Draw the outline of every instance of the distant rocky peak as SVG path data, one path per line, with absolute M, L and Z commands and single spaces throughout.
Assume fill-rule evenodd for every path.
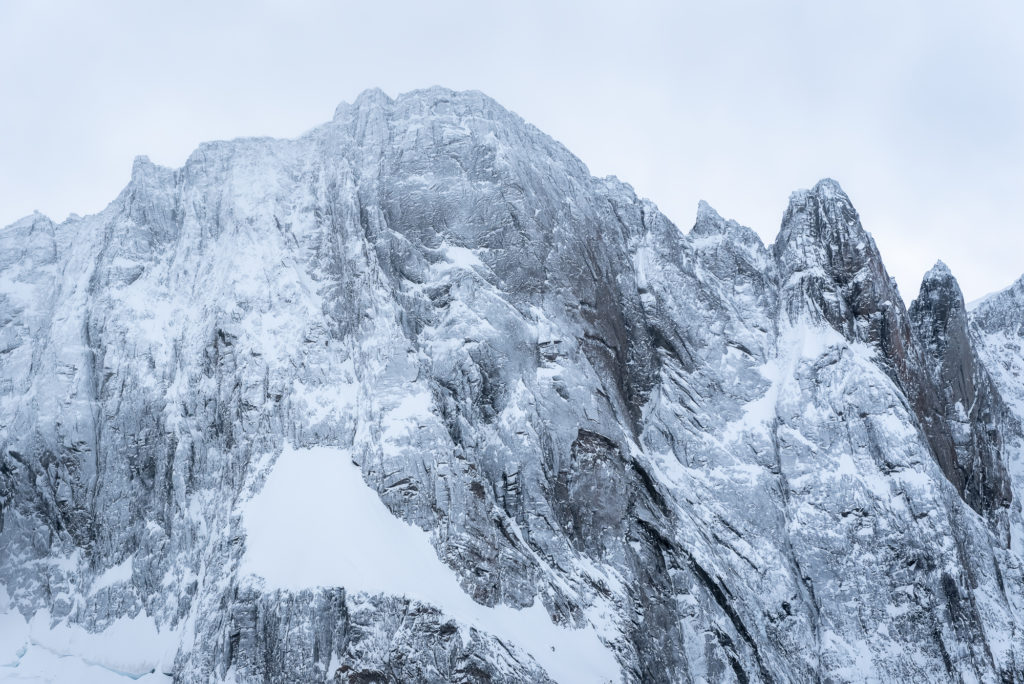
M 746 274 L 739 277 L 748 278 L 753 277 L 758 280 L 771 277 L 772 267 L 770 255 L 756 232 L 732 219 L 725 219 L 705 201 L 701 200 L 698 204 L 696 221 L 689 235 L 693 247 L 697 253 L 701 254 L 705 266 L 722 278 L 732 278 L 731 274 Z M 740 261 L 747 266 L 739 267 Z
M 782 221 L 780 232 L 772 248 L 779 276 L 782 303 L 792 320 L 809 314 L 812 318 L 821 318 L 848 338 L 878 344 L 886 356 L 897 355 L 896 365 L 904 366 L 909 334 L 902 300 L 893 281 L 888 275 L 874 241 L 861 224 L 857 211 L 836 181 L 825 178 L 809 190 L 799 190 L 793 193 Z
M 952 273 L 948 266 L 941 260 L 938 260 L 935 264 L 924 276 L 923 281 L 926 282 L 936 280 L 944 280 L 952 278 Z
M 709 204 L 703 200 L 699 200 L 694 231 L 699 233 L 716 232 L 720 232 L 719 228 L 726 223 L 725 219 Z
M 131 176 L 133 180 L 140 176 L 150 172 L 155 166 L 147 155 L 137 155 L 133 160 Z
M 699 200 L 696 219 L 691 235 L 698 238 L 703 237 L 724 236 L 738 240 L 745 244 L 755 244 L 764 246 L 756 232 L 732 219 L 725 219 L 710 205 L 703 200 Z
M 47 216 L 38 211 L 34 211 L 33 213 L 23 217 L 11 224 L 7 226 L 5 230 L 14 231 L 21 230 L 30 233 L 42 230 L 48 232 L 53 232 L 54 222 Z
M 773 247 L 776 258 L 792 272 L 819 267 L 842 282 L 848 282 L 864 269 L 880 270 L 881 260 L 871 237 L 862 227 L 859 216 L 848 197 L 837 182 L 831 179 L 822 179 L 810 190 L 802 189 L 791 194 L 778 237 Z
M 851 202 L 845 192 L 837 181 L 831 178 L 823 178 L 809 191 L 805 190 L 801 192 L 808 192 L 824 201 L 837 202 L 850 206 Z
M 864 232 L 860 228 L 859 217 L 850 200 L 837 181 L 827 178 L 821 180 L 810 189 L 800 189 L 791 193 L 788 206 L 783 221 L 783 229 L 787 224 L 794 225 L 793 218 L 801 215 L 820 219 L 803 224 L 812 229 L 817 228 L 824 229 L 835 228 L 843 224 L 858 233 Z
M 392 102 L 391 98 L 380 88 L 371 88 L 361 92 L 353 102 L 344 101 L 338 104 L 334 113 L 334 121 L 344 120 L 355 111 L 377 108 L 378 109 L 390 105 Z
M 951 328 L 956 328 L 955 332 L 958 337 L 966 337 L 967 314 L 962 293 L 956 280 L 949 269 L 943 262 L 940 261 L 924 275 L 917 299 L 912 302 L 909 313 L 920 340 L 934 353 L 937 348 L 944 348 L 950 340 Z
M 909 314 L 917 338 L 933 359 L 940 359 L 949 345 L 953 343 L 967 345 L 967 319 L 964 301 L 959 285 L 949 269 L 943 262 L 940 261 L 924 275 L 918 296 L 910 305 Z
M 912 305 L 916 304 L 920 306 L 926 305 L 925 299 L 930 300 L 935 303 L 945 304 L 957 310 L 966 311 L 966 306 L 958 282 L 946 264 L 940 260 L 924 275 L 919 291 L 918 297 Z
M 353 118 L 357 121 L 377 117 L 416 120 L 427 118 L 447 118 L 460 119 L 469 117 L 485 119 L 497 122 L 514 120 L 521 125 L 527 125 L 521 119 L 484 93 L 477 91 L 457 91 L 438 86 L 410 91 L 391 98 L 383 91 L 377 88 L 365 90 L 351 103 L 343 102 L 337 106 L 333 119 L 333 123 L 346 123 Z

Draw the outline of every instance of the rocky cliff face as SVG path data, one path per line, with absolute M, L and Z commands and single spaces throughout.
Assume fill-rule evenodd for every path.
M 849 200 L 833 180 L 793 194 L 774 246 L 701 204 L 694 229 L 685 234 L 616 178 L 596 179 L 563 147 L 481 94 L 432 89 L 391 99 L 373 90 L 297 141 L 250 139 L 202 145 L 178 171 L 136 160 L 130 184 L 103 213 L 58 224 L 36 215 L 0 231 L 0 582 L 7 651 L 0 650 L 0 673 L 25 675 L 59 664 L 97 676 L 208 681 L 798 681 L 1024 679 L 1024 578 L 1022 574 L 1020 338 L 1024 298 L 1005 293 L 968 316 L 952 276 L 933 270 L 908 313 Z
M 958 284 L 944 264 L 940 261 L 925 277 L 919 294 L 909 312 L 917 339 L 924 349 L 926 362 L 936 391 L 936 405 L 943 413 L 932 417 L 932 424 L 943 425 L 953 448 L 953 457 L 944 471 L 952 482 L 957 483 L 964 499 L 981 514 L 989 516 L 995 530 L 1009 543 L 1005 517 L 1013 496 L 1004 458 L 1008 448 L 1004 442 L 1017 436 L 1016 422 L 975 351 L 968 332 L 968 317 Z

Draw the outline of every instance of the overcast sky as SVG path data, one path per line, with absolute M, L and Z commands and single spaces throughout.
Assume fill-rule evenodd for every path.
M 345 2 L 287 1 L 205 2 L 93 2 L 0 0 L 0 226 L 38 209 L 56 219 L 98 211 L 127 183 L 133 156 L 146 153 L 157 163 L 179 167 L 200 141 L 251 135 L 295 136 L 330 118 L 336 105 L 375 85 L 391 95 L 430 85 L 482 90 L 568 146 L 598 175 L 616 175 L 656 202 L 682 229 L 690 230 L 699 198 L 773 241 L 790 192 L 830 175 L 844 185 L 907 299 L 915 297 L 921 276 L 939 257 L 951 266 L 969 300 L 1008 285 L 1024 272 L 1024 3 L 1019 0 L 843 2 L 489 2 Z

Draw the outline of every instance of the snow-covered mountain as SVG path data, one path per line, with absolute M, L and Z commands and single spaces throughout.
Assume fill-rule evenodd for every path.
M 298 140 L 248 139 L 204 144 L 176 171 L 137 158 L 129 185 L 103 212 L 57 224 L 38 214 L 0 230 L 0 676 L 78 681 L 548 681 L 1024 681 L 1024 280 L 967 313 L 956 281 L 941 263 L 929 273 L 908 311 L 847 196 L 831 179 L 792 194 L 774 245 L 702 204 L 688 234 L 616 178 L 596 179 L 567 149 L 480 93 L 433 88 L 392 98 L 371 90 Z

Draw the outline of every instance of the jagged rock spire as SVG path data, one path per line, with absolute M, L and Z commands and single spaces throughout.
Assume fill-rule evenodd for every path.
M 940 261 L 924 276 L 918 296 L 910 305 L 909 314 L 915 336 L 925 353 L 926 364 L 938 398 L 937 405 L 942 412 L 942 423 L 947 425 L 955 457 L 950 464 L 955 483 L 961 483 L 961 494 L 971 506 L 991 519 L 1005 538 L 1007 533 L 1005 516 L 1013 496 L 1004 461 L 1002 431 L 992 430 L 995 425 L 1009 426 L 1009 414 L 988 373 L 977 357 L 969 335 L 967 313 L 959 285 L 947 266 Z
M 914 316 L 908 314 L 895 283 L 889 276 L 874 241 L 861 224 L 859 215 L 837 182 L 826 178 L 810 189 L 793 192 L 773 249 L 779 274 L 781 307 L 791 321 L 804 316 L 819 317 L 849 339 L 861 341 L 877 348 L 882 367 L 903 390 L 911 404 L 938 464 L 964 500 L 987 519 L 1006 540 L 1006 509 L 1011 498 L 1000 446 L 984 436 L 988 426 L 1001 412 L 999 400 L 987 379 L 980 375 L 967 332 L 963 297 L 955 280 L 941 261 L 927 274 Z M 972 409 L 965 417 L 956 402 Z M 962 439 L 964 428 L 974 436 Z
M 873 239 L 862 227 L 858 213 L 837 182 L 831 179 L 823 179 L 810 190 L 798 190 L 791 195 L 779 235 L 772 248 L 779 276 L 781 307 L 792 322 L 805 315 L 822 319 L 849 339 L 876 345 L 887 362 L 891 375 L 901 381 L 909 381 L 914 363 L 911 337 L 904 306 L 895 283 L 888 274 Z

